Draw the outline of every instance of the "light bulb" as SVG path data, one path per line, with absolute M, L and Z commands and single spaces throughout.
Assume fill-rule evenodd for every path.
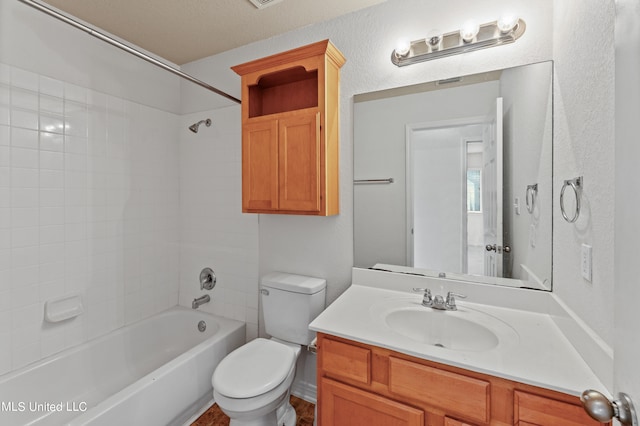
M 479 24 L 472 20 L 468 20 L 470 21 L 465 22 L 460 30 L 460 36 L 463 40 L 463 41 L 468 43 L 474 40 L 477 35 L 479 31 Z
M 395 51 L 394 51 L 397 57 L 405 57 L 409 52 L 411 47 L 411 43 L 408 39 L 402 38 L 403 39 L 399 39 L 396 45 Z
M 500 32 L 504 34 L 511 32 L 516 26 L 519 20 L 518 16 L 513 13 L 503 13 L 499 18 L 496 24 Z
M 425 39 L 425 43 L 430 47 L 432 51 L 436 51 L 441 49 L 443 37 L 441 32 L 438 30 L 433 30 Z

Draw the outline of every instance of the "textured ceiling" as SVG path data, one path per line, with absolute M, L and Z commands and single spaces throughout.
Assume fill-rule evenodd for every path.
M 273 4 L 263 9 L 258 9 L 248 0 L 45 0 L 50 5 L 173 62 L 180 65 L 311 24 L 331 19 L 385 1 L 381 0 L 285 0 Z

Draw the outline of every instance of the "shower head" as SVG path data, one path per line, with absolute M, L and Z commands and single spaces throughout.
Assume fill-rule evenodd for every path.
M 194 125 L 189 126 L 189 130 L 190 130 L 194 133 L 198 133 L 199 126 L 204 123 L 207 127 L 211 126 L 212 121 L 210 120 L 212 119 L 205 119 L 207 120 L 202 120 L 198 122 L 193 124 Z

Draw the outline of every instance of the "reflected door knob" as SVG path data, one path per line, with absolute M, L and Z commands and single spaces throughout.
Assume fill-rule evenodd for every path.
M 511 247 L 509 246 L 500 247 L 495 244 L 491 245 L 486 245 L 485 247 L 487 251 L 495 251 L 499 253 L 502 251 L 503 251 L 506 253 L 510 253 L 511 251 Z
M 600 392 L 595 390 L 590 389 L 583 392 L 580 398 L 586 412 L 594 419 L 600 422 L 605 423 L 616 417 L 623 426 L 637 426 L 638 424 L 634 406 L 629 396 L 623 393 L 619 393 L 617 400 L 611 401 L 604 395 Z

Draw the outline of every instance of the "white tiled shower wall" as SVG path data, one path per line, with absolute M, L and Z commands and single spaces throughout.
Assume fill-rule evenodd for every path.
M 179 171 L 178 132 L 179 116 L 8 66 L 0 63 L 0 375 L 63 349 L 80 343 L 172 306 L 178 302 L 179 278 Z M 81 294 L 86 312 L 75 319 L 57 324 L 43 322 L 44 302 L 67 294 Z
M 246 322 L 247 341 L 258 336 L 258 225 L 259 215 L 241 213 L 241 118 L 239 105 L 210 111 L 206 111 L 182 116 L 180 138 L 180 282 L 180 306 L 190 306 L 193 299 L 206 293 L 211 296 L 211 302 L 200 307 L 204 311 Z M 217 286 L 210 292 L 199 290 L 199 271 L 206 266 L 213 268 L 217 276 Z M 211 128 L 201 124 L 198 134 L 186 130 L 188 126 L 207 118 L 212 119 Z

